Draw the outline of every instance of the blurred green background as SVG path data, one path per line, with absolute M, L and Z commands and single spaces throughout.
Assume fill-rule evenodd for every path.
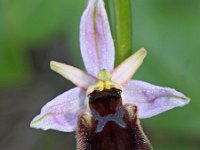
M 83 0 L 0 0 L 0 149 L 5 150 L 14 150 L 18 149 L 23 150 L 75 150 L 75 140 L 74 133 L 64 133 L 53 131 L 44 132 L 40 130 L 29 129 L 29 123 L 34 116 L 39 113 L 40 109 L 44 104 L 57 95 L 69 89 L 73 85 L 49 69 L 49 60 L 55 60 L 70 64 L 83 68 L 79 47 L 79 27 L 80 17 L 87 1 Z M 200 87 L 200 17 L 200 0 L 133 0 L 133 26 L 134 30 L 133 35 L 133 52 L 141 47 L 145 47 L 148 51 L 148 56 L 143 65 L 133 78 L 150 82 L 157 85 L 173 87 L 182 92 L 192 99 L 191 103 L 185 107 L 175 109 L 154 117 L 141 121 L 145 131 L 149 138 L 155 150 L 199 150 L 200 148 Z

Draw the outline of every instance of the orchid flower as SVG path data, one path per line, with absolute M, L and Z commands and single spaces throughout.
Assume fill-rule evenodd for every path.
M 82 112 L 91 112 L 88 108 L 88 92 L 90 92 L 91 87 L 94 88 L 97 83 L 106 85 L 100 86 L 102 91 L 104 87 L 110 88 L 110 83 L 119 86 L 122 90 L 123 104 L 132 104 L 136 106 L 138 110 L 138 118 L 142 119 L 152 117 L 176 107 L 182 107 L 189 103 L 189 98 L 172 88 L 156 86 L 146 82 L 137 80 L 130 80 L 141 65 L 148 52 L 143 48 L 139 50 L 114 69 L 115 51 L 113 40 L 112 38 L 108 20 L 104 6 L 103 0 L 89 0 L 88 4 L 82 16 L 80 26 L 80 47 L 83 61 L 87 72 L 84 71 L 72 66 L 53 61 L 50 62 L 50 68 L 77 86 L 77 87 L 71 89 L 58 96 L 49 102 L 41 109 L 41 113 L 32 120 L 31 127 L 45 130 L 52 129 L 65 132 L 71 132 L 76 130 L 77 126 L 77 117 Z M 104 77 L 103 72 L 106 70 L 107 75 Z M 104 82 L 98 82 L 100 81 L 106 81 Z

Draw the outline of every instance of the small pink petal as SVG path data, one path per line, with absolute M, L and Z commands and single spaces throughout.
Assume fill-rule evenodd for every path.
M 96 81 L 96 78 L 93 77 L 87 73 L 75 67 L 61 63 L 53 61 L 51 61 L 50 64 L 51 69 L 63 76 L 65 78 L 69 80 L 73 83 L 79 87 L 80 87 L 86 90 L 88 87 Z
M 103 69 L 106 69 L 111 72 L 113 70 L 114 64 L 114 44 L 112 38 L 108 20 L 106 12 L 104 7 L 104 3 L 103 0 L 89 0 L 87 7 L 84 12 L 81 19 L 80 28 L 80 45 L 82 57 L 86 68 L 88 72 L 96 77 L 97 77 L 98 72 Z
M 70 132 L 75 130 L 77 123 L 77 117 L 81 111 L 85 108 L 84 101 L 86 97 L 86 95 L 85 91 L 79 88 L 74 88 L 58 96 L 51 101 L 44 105 L 41 111 L 41 113 L 32 120 L 31 125 L 32 128 L 41 129 L 45 130 L 52 129 L 65 132 Z
M 132 55 L 129 57 L 118 66 L 112 73 L 112 80 L 116 82 L 121 85 L 124 84 L 129 81 L 137 70 L 141 65 L 144 59 L 147 54 L 147 51 L 143 48 L 140 49 Z
M 138 114 L 139 118 L 148 118 L 156 115 L 176 107 L 180 107 L 184 106 L 189 103 L 190 99 L 181 93 L 177 91 L 174 89 L 166 87 L 161 87 L 150 84 L 142 81 L 132 80 L 131 79 L 124 87 L 124 92 L 123 90 L 124 98 L 125 102 L 128 103 L 136 105 L 138 108 Z

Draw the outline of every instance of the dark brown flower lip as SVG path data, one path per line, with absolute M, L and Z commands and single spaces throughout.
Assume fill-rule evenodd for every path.
M 107 96 L 118 98 L 121 98 L 121 94 L 122 90 L 114 88 L 110 88 L 112 89 L 106 89 L 102 91 L 95 90 L 95 91 L 88 95 L 89 97 L 89 102 L 92 102 L 98 99 L 102 99 L 100 98 Z

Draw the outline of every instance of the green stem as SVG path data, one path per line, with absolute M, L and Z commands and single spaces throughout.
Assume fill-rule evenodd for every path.
M 106 10 L 109 21 L 110 21 L 110 5 L 109 0 L 104 0 Z
M 114 19 L 115 23 L 114 28 L 115 35 L 114 39 L 115 43 L 116 53 L 115 65 L 117 65 L 119 64 L 125 59 L 129 56 L 131 55 L 132 41 L 132 25 L 131 6 L 131 1 L 129 0 L 113 0 L 114 8 L 115 9 L 114 14 Z
M 114 35 L 113 21 L 114 19 L 112 14 L 113 8 L 112 9 L 113 6 L 111 2 L 113 1 L 108 0 L 104 0 L 106 10 L 109 22 L 112 34 L 113 38 L 114 37 L 113 33 Z

